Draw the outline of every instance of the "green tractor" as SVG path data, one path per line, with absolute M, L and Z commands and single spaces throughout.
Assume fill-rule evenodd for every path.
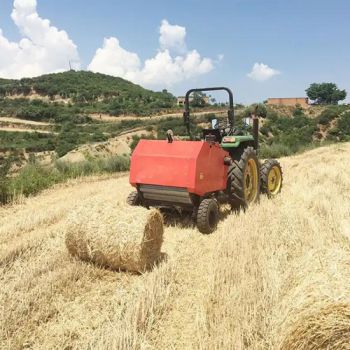
M 256 202 L 259 198 L 260 193 L 265 193 L 270 199 L 282 191 L 283 175 L 280 163 L 274 159 L 268 159 L 261 163 L 258 158 L 259 138 L 259 120 L 257 116 L 253 116 L 252 123 L 253 121 L 252 134 L 240 129 L 234 128 L 235 122 L 233 99 L 233 93 L 229 88 L 223 87 L 213 87 L 215 88 L 192 89 L 187 92 L 185 99 L 185 103 L 184 120 L 190 139 L 194 139 L 190 129 L 190 107 L 189 98 L 192 93 L 196 92 L 215 91 L 222 90 L 227 92 L 229 96 L 229 105 L 227 123 L 222 124 L 216 119 L 212 119 L 212 128 L 203 130 L 203 139 L 207 141 L 210 140 L 220 143 L 222 149 L 229 153 L 231 159 L 226 159 L 226 165 L 228 165 L 227 186 L 227 193 L 233 209 L 245 208 L 251 203 Z

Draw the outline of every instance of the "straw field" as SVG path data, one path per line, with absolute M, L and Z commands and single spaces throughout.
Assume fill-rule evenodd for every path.
M 140 275 L 128 272 L 119 272 L 82 261 L 71 256 L 65 247 L 65 235 L 71 224 L 71 218 L 84 203 L 108 207 L 122 204 L 130 190 L 127 175 L 111 178 L 94 178 L 78 180 L 51 189 L 34 198 L 24 199 L 11 206 L 0 208 L 0 349 L 282 349 L 350 349 L 350 144 L 339 144 L 281 160 L 284 169 L 285 181 L 282 195 L 272 200 L 262 197 L 260 203 L 239 214 L 222 213 L 222 219 L 216 232 L 211 235 L 202 235 L 185 220 L 165 220 L 164 239 L 161 251 L 167 256 L 153 268 Z

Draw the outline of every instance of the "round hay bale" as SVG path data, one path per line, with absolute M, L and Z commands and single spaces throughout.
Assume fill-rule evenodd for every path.
M 273 317 L 275 322 L 272 327 L 276 344 L 275 349 L 284 350 L 303 350 L 329 349 L 350 350 L 350 257 L 348 246 L 346 245 L 327 249 L 311 250 L 305 255 L 301 256 L 286 276 L 287 283 L 280 302 L 276 306 L 276 312 Z
M 120 204 L 109 205 L 106 203 L 95 203 L 86 204 L 72 213 L 68 220 L 65 240 L 66 246 L 71 255 L 85 261 L 94 263 L 100 266 L 116 270 L 124 270 L 136 272 L 142 272 L 151 268 L 161 258 L 161 248 L 163 240 L 163 220 L 159 211 L 155 210 L 149 210 L 139 207 L 130 208 Z
M 295 324 L 293 329 L 284 340 L 281 346 L 281 349 L 295 350 L 300 349 L 314 350 L 327 349 L 336 349 L 341 350 L 350 349 L 350 305 L 343 303 L 334 303 L 322 307 L 321 309 L 312 311 L 308 314 L 298 320 Z

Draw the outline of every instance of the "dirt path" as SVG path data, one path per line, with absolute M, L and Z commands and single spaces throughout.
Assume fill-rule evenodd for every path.
M 0 121 L 12 123 L 17 124 L 23 124 L 37 126 L 49 126 L 53 124 L 43 122 L 34 121 L 22 119 L 10 117 L 0 117 Z
M 125 115 L 116 117 L 115 116 L 111 116 L 107 114 L 91 114 L 90 116 L 92 119 L 107 122 L 115 122 L 127 120 L 143 120 L 141 119 L 150 120 L 156 120 L 165 119 L 169 117 L 182 118 L 183 116 L 182 111 L 178 111 L 180 112 L 157 115 L 153 115 L 148 117 L 132 116 Z M 198 112 L 193 112 L 192 115 L 200 116 L 203 115 L 212 113 L 219 114 L 225 114 L 227 110 L 210 110 L 206 111 Z
M 35 132 L 43 134 L 58 134 L 50 131 L 37 129 L 29 129 L 13 127 L 0 127 L 0 131 L 12 132 L 29 133 L 35 133 Z
M 117 137 L 118 140 L 126 142 L 128 144 L 130 144 L 132 142 L 132 138 L 133 136 L 137 136 L 141 137 L 143 135 L 148 135 L 146 136 L 153 134 L 155 137 L 155 132 L 153 131 L 148 131 L 142 127 L 138 127 L 140 128 L 136 128 L 120 133 Z

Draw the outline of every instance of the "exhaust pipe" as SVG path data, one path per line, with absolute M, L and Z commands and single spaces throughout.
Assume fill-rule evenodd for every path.
M 258 152 L 259 144 L 259 118 L 255 115 L 253 115 L 253 128 L 252 133 L 254 140 L 254 147 L 256 151 L 257 152 Z

